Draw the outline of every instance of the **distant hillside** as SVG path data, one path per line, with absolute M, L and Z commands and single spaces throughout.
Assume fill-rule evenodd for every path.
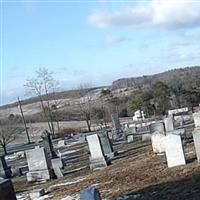
M 198 83 L 200 83 L 200 66 L 196 66 L 194 67 L 189 67 L 177 69 L 170 70 L 165 72 L 153 75 L 143 76 L 139 77 L 125 78 L 119 79 L 113 82 L 112 84 L 112 88 L 113 90 L 117 89 L 128 88 L 134 88 L 136 89 L 149 87 L 153 84 L 158 81 L 161 81 L 171 86 L 178 84 L 184 85 L 186 88 L 190 86 L 194 86 Z
M 57 92 L 53 95 L 49 95 L 49 100 L 66 99 L 72 99 L 79 98 L 78 94 L 79 94 L 78 90 L 68 90 L 66 91 Z M 35 96 L 24 100 L 21 100 L 22 105 L 25 105 L 35 103 L 40 101 L 39 97 Z M 16 102 L 13 103 L 1 106 L 0 105 L 0 109 L 2 109 L 11 108 L 16 106 L 19 104 Z M 89 92 L 92 91 L 102 88 L 103 87 L 94 87 L 96 88 L 92 88 L 84 89 Z M 43 96 L 43 100 L 47 100 L 46 96 Z
M 185 87 L 183 88 L 189 88 L 198 84 L 200 85 L 200 66 L 196 66 L 194 67 L 189 67 L 170 70 L 162 73 L 151 75 L 138 77 L 126 78 L 122 78 L 117 80 L 113 82 L 111 86 L 104 86 L 86 89 L 89 92 L 94 92 L 104 87 L 106 87 L 112 90 L 123 89 L 123 88 L 140 89 L 151 87 L 155 82 L 160 81 L 161 81 L 167 84 L 171 87 L 172 85 L 172 88 L 176 86 L 181 85 Z M 80 98 L 76 95 L 79 93 L 74 90 L 70 90 L 66 91 L 58 92 L 54 95 L 50 95 L 48 100 L 57 99 L 69 99 L 74 100 L 72 99 Z M 25 105 L 31 104 L 35 103 L 39 101 L 39 97 L 33 97 L 28 99 L 22 100 L 22 104 Z M 5 109 L 15 107 L 17 106 L 17 102 L 13 103 L 2 106 L 0 106 L 0 109 Z M 46 98 L 44 95 L 43 99 L 46 100 Z M 117 90 L 116 93 L 118 93 Z

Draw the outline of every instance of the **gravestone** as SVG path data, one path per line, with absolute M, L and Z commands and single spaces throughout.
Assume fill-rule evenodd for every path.
M 194 114 L 193 112 L 193 117 L 195 125 L 195 128 L 200 128 L 200 112 L 195 112 Z
M 51 161 L 52 167 L 57 178 L 62 178 L 63 177 L 63 173 L 62 170 L 64 166 L 63 167 L 63 162 L 61 158 L 53 158 L 55 159 L 51 159 Z
M 108 136 L 108 132 L 106 131 L 104 132 L 103 132 L 99 134 L 98 135 L 100 139 L 101 144 L 104 154 L 105 155 L 109 158 L 113 158 L 114 157 L 114 153 L 113 149 L 112 144 Z
M 129 131 L 130 129 L 131 133 L 136 133 L 137 132 L 136 125 L 137 124 L 130 124 L 129 127 Z
M 49 159 L 43 146 L 41 148 L 26 150 L 26 155 L 29 171 L 27 174 L 27 180 L 28 182 L 46 180 L 50 180 L 50 179 L 53 175 L 52 173 L 51 164 Z
M 127 134 L 127 143 L 130 143 L 134 141 L 134 135 L 133 134 L 129 134 L 128 136 Z
M 0 200 L 16 200 L 16 197 L 12 182 L 11 181 L 10 179 L 0 179 Z
M 99 192 L 96 188 L 92 187 L 88 187 L 88 188 L 81 190 L 80 195 L 80 200 L 102 200 L 101 196 Z
M 12 172 L 10 167 L 8 167 L 7 162 L 6 164 L 5 157 L 4 156 L 0 156 L 0 177 L 6 178 L 10 178 L 12 176 Z
M 167 132 L 175 130 L 174 129 L 174 125 L 173 118 L 174 117 L 170 116 L 166 118 L 164 118 L 165 131 Z
M 186 164 L 185 159 L 181 137 L 182 136 L 172 134 L 171 135 L 167 135 L 165 139 L 165 149 L 167 161 L 168 167 L 173 167 L 181 165 L 185 165 Z
M 121 127 L 118 115 L 118 113 L 113 113 L 111 114 L 112 122 L 112 128 L 113 140 L 115 140 L 121 137 L 121 133 L 122 133 Z
M 147 141 L 151 140 L 151 138 L 152 134 L 148 133 L 144 134 L 142 134 L 142 141 Z
M 112 122 L 112 127 L 114 130 L 118 130 L 121 129 L 120 121 L 119 120 L 118 113 L 113 113 L 111 114 Z
M 30 198 L 34 200 L 39 198 L 40 197 L 45 195 L 45 191 L 42 187 L 41 189 L 36 189 L 32 190 L 29 194 Z
M 58 141 L 57 147 L 64 147 L 65 145 L 65 140 L 62 140 Z
M 154 154 L 155 153 L 164 153 L 165 151 L 165 147 L 164 142 L 165 144 L 165 138 L 166 136 L 162 134 L 161 133 L 156 131 L 156 132 L 153 133 L 151 137 L 151 141 Z
M 107 166 L 107 161 L 104 154 L 100 140 L 99 136 L 96 134 L 91 135 L 87 136 L 87 140 L 90 152 L 90 168 L 93 169 L 105 167 Z
M 154 132 L 158 132 L 164 135 L 165 135 L 165 131 L 164 124 L 163 122 L 158 122 L 150 124 L 149 129 L 150 127 L 150 133 L 153 134 Z
M 50 133 L 46 130 L 41 134 L 41 136 L 43 140 L 44 149 L 45 149 L 47 154 L 50 159 L 52 158 L 56 158 L 57 156 L 54 150 L 52 142 Z
M 200 128 L 195 128 L 193 131 L 193 136 L 195 149 L 198 162 L 200 162 Z

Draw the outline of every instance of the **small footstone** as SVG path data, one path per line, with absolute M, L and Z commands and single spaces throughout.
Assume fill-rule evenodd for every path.
M 32 191 L 29 193 L 29 195 L 31 199 L 35 199 L 40 197 L 44 195 L 45 194 L 45 190 L 43 189 L 36 189 Z

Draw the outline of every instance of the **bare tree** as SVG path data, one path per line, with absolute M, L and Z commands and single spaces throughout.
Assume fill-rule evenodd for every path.
M 20 129 L 17 125 L 17 120 L 15 119 L 9 119 L 11 118 L 8 119 L 0 120 L 0 146 L 3 148 L 5 156 L 7 153 L 7 145 L 16 139 L 17 133 Z
M 30 92 L 38 96 L 42 109 L 43 112 L 48 124 L 49 130 L 52 134 L 53 138 L 55 135 L 55 131 L 53 121 L 53 116 L 52 109 L 50 103 L 50 99 L 54 100 L 53 95 L 54 93 L 55 95 L 55 90 L 58 84 L 58 83 L 53 77 L 52 72 L 50 72 L 45 68 L 41 68 L 37 71 L 36 72 L 36 78 L 28 79 L 25 85 L 25 86 L 29 91 Z
M 89 132 L 91 132 L 91 121 L 92 107 L 94 103 L 94 99 L 92 97 L 91 91 L 88 89 L 92 87 L 88 84 L 82 84 L 77 88 L 79 89 L 74 90 L 77 96 L 77 102 L 79 107 L 80 113 L 81 111 L 82 116 L 86 122 L 87 126 Z

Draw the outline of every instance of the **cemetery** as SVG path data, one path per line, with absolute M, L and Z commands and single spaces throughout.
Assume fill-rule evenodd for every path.
M 200 0 L 0 0 L 0 7 L 0 194 L 0 200 L 200 200 L 200 42 Z
M 84 137 L 80 134 L 73 135 L 72 139 L 52 139 L 50 132 L 44 130 L 41 134 L 41 142 L 24 146 L 18 146 L 11 148 L 8 156 L 1 156 L 0 171 L 1 176 L 0 185 L 0 200 L 13 199 L 23 200 L 27 199 L 76 200 L 98 200 L 149 199 L 162 199 L 166 194 L 168 199 L 198 199 L 199 191 L 197 182 L 199 177 L 200 167 L 198 163 L 200 159 L 200 148 L 199 144 L 200 132 L 200 112 L 196 112 L 191 116 L 190 120 L 182 124 L 178 121 L 174 120 L 173 116 L 164 117 L 163 120 L 154 120 L 146 122 L 125 122 L 121 123 L 116 113 L 112 115 L 111 127 L 106 130 L 102 130 L 85 133 Z

